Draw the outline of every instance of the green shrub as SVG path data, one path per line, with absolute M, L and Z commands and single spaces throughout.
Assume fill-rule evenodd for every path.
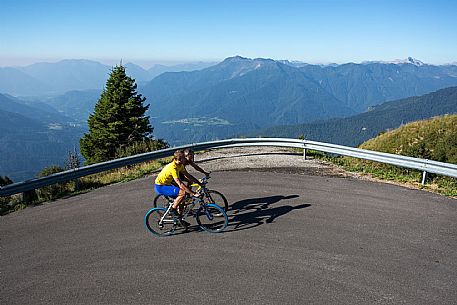
M 37 195 L 39 200 L 51 200 L 60 195 L 68 191 L 67 187 L 68 183 L 59 183 L 43 187 L 36 190 Z M 55 166 L 46 167 L 40 171 L 37 175 L 38 178 L 49 176 L 53 174 L 58 173 L 64 171 L 62 167 L 54 165 Z
M 119 147 L 116 151 L 116 158 L 121 158 L 143 153 L 150 152 L 162 149 L 169 148 L 168 143 L 162 139 L 155 140 L 151 139 L 148 139 L 143 141 L 137 142 L 127 146 L 123 146 Z

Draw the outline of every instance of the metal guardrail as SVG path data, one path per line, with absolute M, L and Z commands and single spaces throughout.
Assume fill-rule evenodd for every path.
M 422 183 L 425 183 L 426 173 L 433 173 L 457 178 L 457 165 L 446 163 L 428 160 L 372 151 L 332 144 L 312 141 L 282 138 L 248 138 L 244 139 L 232 139 L 199 143 L 180 146 L 118 159 L 82 167 L 75 169 L 57 173 L 46 177 L 33 179 L 8 185 L 0 188 L 0 196 L 6 196 L 29 191 L 42 187 L 72 180 L 85 176 L 126 166 L 162 158 L 172 156 L 175 150 L 179 149 L 190 148 L 196 151 L 211 149 L 234 147 L 259 146 L 275 146 L 297 148 L 304 149 L 304 155 L 306 158 L 306 151 L 310 149 L 335 154 L 359 158 L 418 170 L 423 172 L 423 176 Z

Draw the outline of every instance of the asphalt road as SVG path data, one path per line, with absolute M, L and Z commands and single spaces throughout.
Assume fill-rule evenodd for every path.
M 229 227 L 223 234 L 210 234 L 196 230 L 166 238 L 156 238 L 144 229 L 143 216 L 150 207 L 153 196 L 151 178 L 110 186 L 77 196 L 17 212 L 0 218 L 0 304 L 273 304 L 457 304 L 457 201 L 422 191 L 350 178 L 322 176 L 276 169 L 276 173 L 266 170 L 214 172 L 209 186 L 226 194 L 231 206 Z

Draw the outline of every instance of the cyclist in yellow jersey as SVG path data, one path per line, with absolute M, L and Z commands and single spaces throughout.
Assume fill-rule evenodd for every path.
M 201 184 L 199 181 L 187 172 L 184 165 L 186 161 L 184 153 L 182 150 L 175 151 L 173 161 L 165 166 L 158 175 L 155 181 L 155 191 L 160 194 L 174 198 L 171 214 L 176 216 L 180 214 L 177 211 L 178 206 L 183 202 L 187 193 L 193 196 L 197 196 L 198 194 L 194 192 L 186 185 L 181 181 L 184 179 L 193 183 Z

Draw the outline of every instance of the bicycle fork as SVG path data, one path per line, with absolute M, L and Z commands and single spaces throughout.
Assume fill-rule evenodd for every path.
M 213 213 L 209 210 L 207 205 L 205 204 L 202 205 L 203 209 L 203 210 L 208 220 L 212 221 L 214 217 Z

